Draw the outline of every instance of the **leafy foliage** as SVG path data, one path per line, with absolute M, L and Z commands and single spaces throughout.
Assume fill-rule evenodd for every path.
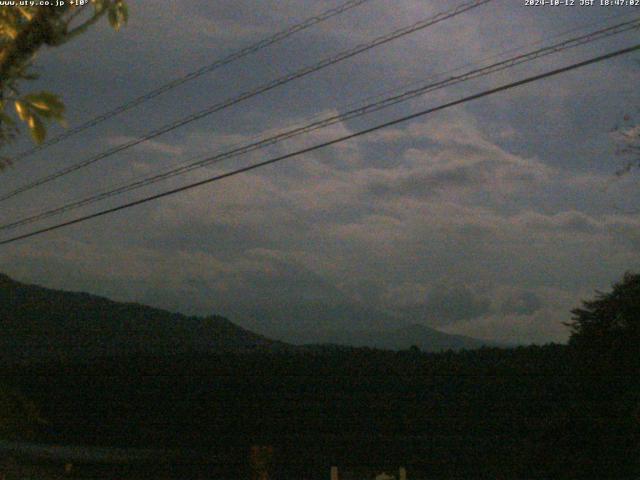
M 573 318 L 567 325 L 571 328 L 570 346 L 575 354 L 573 371 L 578 380 L 577 397 L 600 399 L 600 406 L 595 410 L 592 406 L 589 411 L 593 419 L 585 428 L 585 435 L 600 436 L 605 440 L 600 440 L 601 448 L 628 452 L 635 458 L 640 458 L 640 354 L 640 274 L 627 272 L 609 293 L 597 292 L 594 299 L 583 301 L 582 307 L 572 310 Z M 616 434 L 607 433 L 613 418 L 617 421 Z M 584 413 L 574 405 L 571 409 L 574 417 Z M 630 478 L 640 475 L 640 465 L 636 465 Z
M 597 292 L 595 299 L 584 301 L 582 307 L 572 310 L 573 318 L 567 325 L 572 329 L 570 344 L 602 353 L 608 351 L 618 356 L 627 351 L 639 352 L 640 342 L 640 274 L 626 273 L 621 281 L 615 284 L 609 293 Z
M 42 46 L 61 46 L 84 32 L 101 18 L 106 15 L 111 26 L 117 30 L 128 21 L 128 9 L 124 0 L 87 0 L 82 6 L 69 3 L 55 7 L 43 6 L 0 6 L 0 147 L 14 140 L 19 130 L 19 122 L 24 122 L 35 142 L 39 144 L 45 140 L 47 122 L 54 121 L 63 122 L 64 106 L 58 95 L 48 92 L 41 92 L 22 95 L 18 87 L 21 82 L 34 79 L 38 76 L 32 72 L 32 60 Z M 0 157 L 0 169 L 10 164 L 10 158 Z M 94 10 L 87 15 L 85 11 L 90 4 Z M 15 114 L 10 113 L 13 106 Z

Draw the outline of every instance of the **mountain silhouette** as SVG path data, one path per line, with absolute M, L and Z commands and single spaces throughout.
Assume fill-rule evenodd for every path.
M 202 317 L 179 314 L 135 303 L 118 302 L 87 293 L 56 290 L 18 282 L 0 273 L 0 357 L 13 360 L 54 359 L 81 359 L 101 357 L 138 355 L 178 355 L 188 353 L 207 353 L 292 350 L 300 347 L 289 344 L 314 344 L 314 349 L 331 346 L 367 347 L 394 350 L 403 350 L 415 346 L 426 352 L 480 348 L 484 345 L 494 346 L 497 344 L 469 337 L 448 334 L 422 325 L 414 324 L 392 329 L 376 329 L 353 331 L 327 330 L 277 335 L 282 341 L 274 340 L 240 327 L 224 317 L 217 315 Z
M 223 351 L 252 351 L 258 349 L 276 349 L 287 348 L 284 343 L 274 341 L 239 327 L 224 317 L 213 315 L 205 317 L 188 316 L 134 303 L 116 302 L 102 297 L 83 293 L 55 290 L 22 283 L 0 273 L 0 356 L 13 359 L 76 358 L 128 355 L 164 355 L 190 353 L 211 353 Z
M 476 349 L 485 346 L 500 346 L 498 343 L 460 335 L 448 334 L 421 324 L 410 324 L 399 327 L 364 330 L 330 330 L 311 332 L 300 332 L 296 334 L 284 335 L 276 337 L 295 344 L 313 343 L 318 344 L 327 344 L 341 346 L 366 347 L 390 350 L 405 350 L 415 346 L 426 352 L 436 352 L 450 350 Z

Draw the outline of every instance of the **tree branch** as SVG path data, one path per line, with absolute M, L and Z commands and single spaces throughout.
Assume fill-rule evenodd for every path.
M 106 13 L 107 9 L 102 9 L 94 12 L 93 16 L 84 22 L 83 24 L 79 25 L 66 33 L 62 40 L 58 45 L 62 44 L 67 42 L 76 36 L 81 34 L 85 32 L 90 26 L 94 24 Z
M 66 9 L 58 7 L 54 8 L 44 7 L 37 11 L 32 19 L 18 34 L 13 42 L 0 53 L 0 90 L 3 90 L 8 80 L 12 78 L 12 74 L 30 60 L 36 52 L 43 44 L 54 43 L 55 39 L 57 33 L 52 25 L 55 24 L 55 20 L 59 19 Z

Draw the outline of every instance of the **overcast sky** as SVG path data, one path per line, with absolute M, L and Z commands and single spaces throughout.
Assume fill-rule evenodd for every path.
M 566 341 L 569 311 L 598 289 L 605 290 L 626 271 L 640 268 L 640 198 L 637 174 L 614 176 L 626 159 L 616 154 L 614 129 L 640 106 L 640 54 L 631 54 L 443 111 L 328 148 L 109 216 L 1 247 L 0 269 L 19 280 L 62 289 L 79 290 L 192 314 L 223 314 L 240 325 L 276 337 L 292 332 L 332 329 L 354 330 L 420 323 L 448 332 L 512 342 Z M 498 0 L 210 116 L 1 204 L 2 223 L 137 179 L 239 143 L 357 105 L 373 95 L 397 90 L 455 69 L 459 72 L 639 15 L 640 7 L 526 7 L 523 0 Z M 130 1 L 130 23 L 118 33 L 102 25 L 64 47 L 42 51 L 34 64 L 43 77 L 24 90 L 45 88 L 63 95 L 71 126 L 341 2 L 312 0 L 139 1 Z M 19 163 L 1 176 L 0 191 L 4 192 L 328 56 L 457 5 L 460 1 L 374 0 L 215 72 L 208 74 Z M 334 138 L 390 119 L 637 42 L 637 30 L 437 92 L 362 119 L 346 122 L 37 224 L 44 226 Z M 17 152 L 30 145 L 25 139 L 5 153 Z

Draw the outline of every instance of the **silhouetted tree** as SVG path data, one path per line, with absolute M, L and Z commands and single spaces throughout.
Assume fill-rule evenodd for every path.
M 585 439 L 575 444 L 572 454 L 584 459 L 577 463 L 582 469 L 580 476 L 592 478 L 612 477 L 617 478 L 640 478 L 640 383 L 639 379 L 640 363 L 640 275 L 627 272 L 621 281 L 613 285 L 610 293 L 597 292 L 594 300 L 583 301 L 583 307 L 572 310 L 573 320 L 566 324 L 572 329 L 570 343 L 575 355 L 575 373 L 578 379 L 578 388 L 574 393 L 574 398 L 584 398 L 583 408 L 576 405 L 570 407 L 574 439 Z
M 572 310 L 573 317 L 571 322 L 566 323 L 571 329 L 570 345 L 587 352 L 593 357 L 602 356 L 608 360 L 618 364 L 622 361 L 629 362 L 628 366 L 637 366 L 638 356 L 640 349 L 640 274 L 627 272 L 621 281 L 613 285 L 613 289 L 610 293 L 596 292 L 596 299 L 583 301 L 583 307 Z
M 52 120 L 63 121 L 64 105 L 57 95 L 44 91 L 23 95 L 19 87 L 24 81 L 38 78 L 32 69 L 32 62 L 37 52 L 45 46 L 54 47 L 59 46 L 77 37 L 103 17 L 107 17 L 112 27 L 117 30 L 128 20 L 128 9 L 124 0 L 90 0 L 81 2 L 61 2 L 58 6 L 48 5 L 55 2 L 30 2 L 34 5 L 17 5 L 0 6 L 0 148 L 14 139 L 20 122 L 26 123 L 33 138 L 39 144 L 44 141 L 46 133 L 46 122 Z M 10 163 L 10 158 L 0 157 L 0 169 Z M 11 110 L 15 110 L 15 117 L 10 114 Z

